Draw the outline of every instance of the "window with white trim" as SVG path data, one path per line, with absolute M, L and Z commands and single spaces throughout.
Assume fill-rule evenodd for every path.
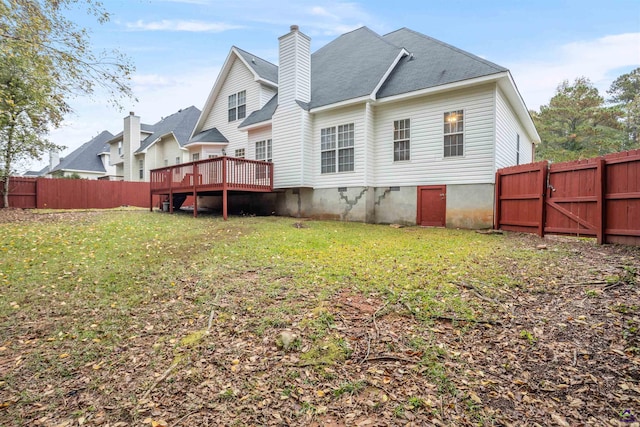
M 123 143 L 124 142 L 120 141 L 119 140 L 117 148 L 118 150 L 118 155 L 121 156 L 122 156 Z
M 271 138 L 266 140 L 258 141 L 256 143 L 255 152 L 256 160 L 271 162 L 272 160 L 272 142 Z
M 144 159 L 139 159 L 139 179 L 144 179 Z
M 321 173 L 347 172 L 354 171 L 354 124 L 353 123 L 321 129 Z
M 463 135 L 464 127 L 464 115 L 463 110 L 455 110 L 457 111 L 445 112 L 444 115 L 444 157 L 449 157 L 464 156 L 464 139 Z
M 245 149 L 243 148 L 241 149 L 236 149 L 235 152 L 235 157 L 240 158 L 244 158 L 245 156 Z
M 235 94 L 230 95 L 228 98 L 228 121 L 231 122 L 237 120 L 242 119 L 246 117 L 246 91 L 243 90 Z
M 169 163 L 168 159 L 164 159 L 164 165 L 165 167 L 168 166 L 168 161 Z
M 516 143 L 516 165 L 519 165 L 520 163 L 520 136 L 521 135 L 517 134 Z
M 176 165 L 181 163 L 181 159 L 178 155 L 178 157 L 176 157 L 175 162 Z
M 199 160 L 200 156 L 200 154 L 198 153 L 193 153 L 192 156 L 192 161 L 194 161 L 194 162 Z
M 394 143 L 393 147 L 394 157 L 394 161 L 406 161 L 410 160 L 410 119 L 394 120 L 394 133 L 393 137 Z

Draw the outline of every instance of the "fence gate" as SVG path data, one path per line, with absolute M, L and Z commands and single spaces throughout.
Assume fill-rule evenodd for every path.
M 617 243 L 640 245 L 640 150 L 632 150 L 596 158 L 548 165 L 546 161 L 501 169 L 496 172 L 496 202 L 493 227 L 504 230 L 535 233 L 542 236 L 546 233 L 597 237 L 598 243 Z

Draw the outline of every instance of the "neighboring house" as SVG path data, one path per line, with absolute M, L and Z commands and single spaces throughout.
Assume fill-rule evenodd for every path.
M 115 168 L 110 165 L 110 157 L 108 141 L 115 136 L 109 132 L 105 130 L 89 141 L 85 143 L 65 157 L 58 160 L 53 156 L 45 176 L 51 177 L 62 176 L 72 176 L 84 179 L 115 179 Z
M 343 35 L 311 55 L 309 38 L 293 25 L 289 33 L 279 38 L 279 67 L 236 47 L 232 48 L 212 89 L 188 142 L 184 145 L 193 160 L 222 155 L 272 161 L 274 165 L 274 186 L 278 191 L 273 206 L 277 214 L 384 223 L 400 223 L 472 228 L 492 227 L 495 173 L 498 168 L 532 161 L 534 144 L 540 139 L 508 69 L 407 28 L 381 36 L 364 27 Z M 137 178 L 135 165 L 124 177 Z M 132 126 L 131 134 L 143 132 L 140 127 Z M 202 197 L 199 206 L 206 206 L 206 199 Z
M 200 115 L 200 110 L 195 107 L 191 106 L 167 117 L 152 125 L 142 124 L 139 117 L 132 112 L 124 120 L 124 130 L 107 142 L 110 147 L 111 165 L 115 167 L 117 177 L 126 181 L 149 181 L 149 170 L 161 167 L 190 161 L 189 149 L 185 148 L 197 120 Z

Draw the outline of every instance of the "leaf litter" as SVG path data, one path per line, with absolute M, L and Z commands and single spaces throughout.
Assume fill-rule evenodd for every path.
M 340 285 L 327 292 L 317 287 L 298 287 L 292 277 L 272 277 L 268 269 L 231 269 L 221 282 L 209 287 L 195 274 L 173 283 L 174 296 L 139 305 L 113 334 L 100 318 L 100 309 L 68 300 L 66 307 L 40 306 L 37 317 L 23 315 L 19 304 L 3 322 L 0 346 L 0 425 L 50 426 L 306 425 L 315 426 L 370 425 L 499 426 L 637 426 L 640 415 L 640 256 L 639 249 L 612 245 L 598 246 L 586 240 L 552 237 L 543 240 L 546 250 L 557 254 L 540 262 L 532 273 L 517 256 L 493 260 L 517 279 L 515 285 L 505 286 L 477 281 L 457 286 L 462 302 L 473 306 L 478 315 L 473 319 L 442 311 L 432 312 L 398 295 Z M 537 251 L 540 238 L 511 234 L 504 237 L 519 251 Z M 265 280 L 276 282 L 277 292 L 262 289 Z M 217 295 L 203 304 L 198 300 L 207 291 Z M 87 319 L 86 331 L 79 331 L 78 319 Z

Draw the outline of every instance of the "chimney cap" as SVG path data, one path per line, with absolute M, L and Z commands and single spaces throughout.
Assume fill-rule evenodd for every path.
M 130 111 L 129 114 L 130 116 L 134 116 L 135 114 L 135 112 L 134 111 Z
M 292 32 L 294 31 L 298 31 L 299 30 L 299 26 L 297 25 L 292 25 L 291 24 L 290 29 Z

